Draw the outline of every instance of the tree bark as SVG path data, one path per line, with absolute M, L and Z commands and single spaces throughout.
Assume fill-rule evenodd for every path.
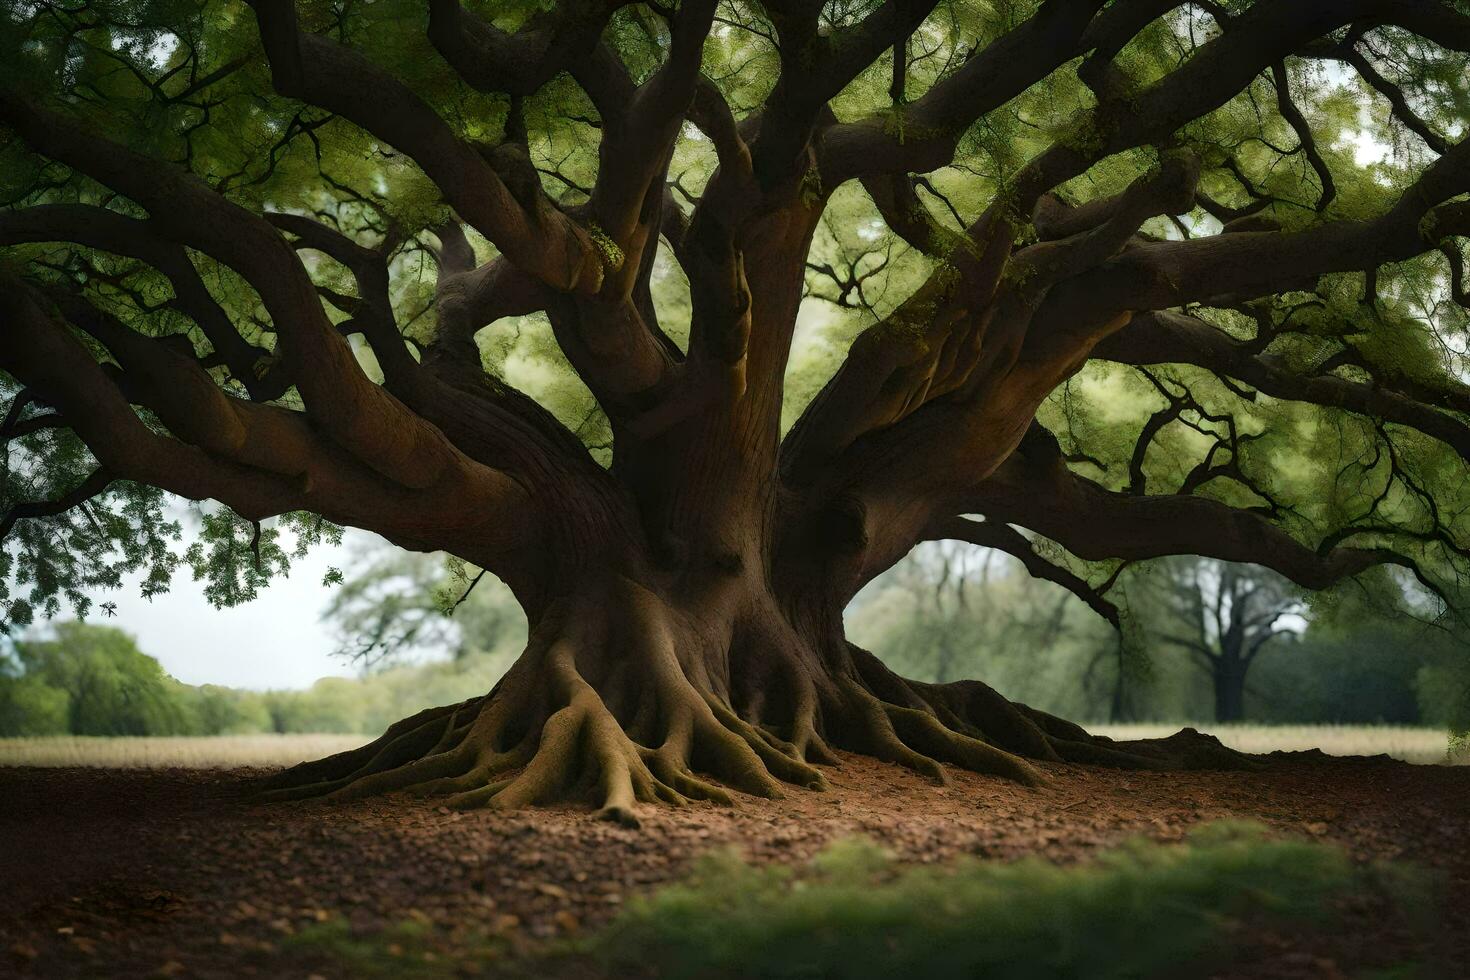
M 845 638 L 832 585 L 806 567 L 781 570 L 768 563 L 716 562 L 702 574 L 675 573 L 638 543 L 624 540 L 569 570 L 565 587 L 550 601 L 531 607 L 530 642 L 521 657 L 488 695 L 407 718 L 366 747 L 291 769 L 271 780 L 268 799 L 348 798 L 399 790 L 446 797 L 449 806 L 506 808 L 571 799 L 590 801 L 605 818 L 636 825 L 635 806 L 644 802 L 730 801 L 732 791 L 778 798 L 788 786 L 819 790 L 827 784 L 822 767 L 839 764 L 838 750 L 866 754 L 944 781 L 946 763 L 1035 786 L 1046 778 L 1035 764 L 1074 761 L 1147 768 L 1244 766 L 1247 761 L 1205 736 L 1184 733 L 1172 739 L 1118 745 L 1008 699 L 978 681 L 930 684 L 906 680 Z M 734 547 L 736 555 L 764 554 L 755 523 Z M 777 580 L 788 584 L 779 596 L 769 585 Z

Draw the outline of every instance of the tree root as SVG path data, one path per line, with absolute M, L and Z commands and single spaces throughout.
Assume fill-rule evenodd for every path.
M 746 721 L 713 694 L 701 695 L 678 673 L 656 658 L 651 690 L 626 728 L 594 687 L 577 670 L 575 645 L 558 641 L 544 654 L 540 678 L 550 677 L 555 707 L 527 730 L 524 716 L 535 700 L 535 688 L 510 674 L 492 696 L 426 712 L 392 726 L 384 736 L 364 748 L 293 768 L 271 779 L 261 797 L 268 802 L 320 797 L 338 801 L 397 791 L 440 797 L 450 807 L 507 809 L 574 798 L 591 798 L 599 804 L 598 816 L 636 827 L 635 806 L 640 803 L 684 804 L 692 799 L 731 803 L 727 789 L 695 773 L 695 767 L 739 791 L 769 798 L 780 798 L 782 781 L 816 790 L 827 787 L 824 775 L 803 759 L 803 750 Z M 648 728 L 652 714 L 663 718 L 662 739 L 656 746 L 636 743 L 627 731 Z M 817 737 L 807 739 L 806 748 L 829 762 L 834 758 Z M 532 673 L 519 663 L 513 672 Z
M 949 762 L 975 772 L 1002 776 L 1027 785 L 1037 785 L 1043 778 L 1026 760 L 1091 764 L 1126 769 L 1179 770 L 1193 769 L 1232 770 L 1257 768 L 1259 764 L 1246 755 L 1223 746 L 1217 739 L 1189 727 L 1167 738 L 1119 742 L 1089 733 L 1079 725 L 1009 700 L 985 684 L 972 680 L 939 685 L 909 681 L 896 675 L 871 653 L 849 644 L 851 655 L 865 684 L 856 688 L 859 698 L 868 690 L 884 691 L 898 704 L 887 701 L 880 704 L 892 723 L 883 727 L 880 741 L 889 742 L 888 733 L 901 734 L 903 744 L 872 753 L 934 776 L 934 760 Z
M 543 647 L 529 649 L 491 694 L 401 720 L 370 745 L 285 771 L 267 781 L 261 797 L 269 802 L 313 798 L 348 800 L 390 792 L 439 797 L 450 807 L 507 809 L 574 799 L 591 799 L 600 817 L 636 827 L 636 807 L 643 803 L 732 802 L 727 787 L 756 796 L 779 799 L 783 783 L 820 791 L 828 784 L 818 765 L 838 764 L 832 745 L 875 756 L 944 782 L 946 763 L 1035 787 L 1045 779 L 1031 761 L 1082 763 L 1136 769 L 1248 768 L 1252 760 L 1191 729 L 1165 739 L 1121 743 L 1090 735 L 1077 725 L 1012 702 L 979 682 L 932 685 L 904 680 L 866 651 L 848 646 L 848 670 L 823 677 L 808 661 L 788 658 L 780 718 L 761 717 L 768 706 L 763 687 L 736 708 L 697 668 L 691 681 L 667 630 L 653 621 L 637 623 L 641 649 L 612 665 L 590 657 L 597 684 L 589 681 L 578 655 L 608 643 L 605 632 L 571 630 Z

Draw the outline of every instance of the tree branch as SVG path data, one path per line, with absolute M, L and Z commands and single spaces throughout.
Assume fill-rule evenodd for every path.
M 529 96 L 560 72 L 571 70 L 592 51 L 613 13 L 625 4 L 625 0 L 595 0 L 590 4 L 566 2 L 536 13 L 515 33 L 507 33 L 463 7 L 459 0 L 429 0 L 428 36 L 432 44 L 464 80 L 479 91 L 506 93 L 515 96 Z
M 1056 583 L 1074 594 L 1116 629 L 1120 628 L 1119 609 L 1086 580 L 1067 569 L 1048 561 L 1039 554 L 1028 539 L 1010 526 L 990 520 L 981 521 L 955 516 L 935 522 L 924 536 L 928 539 L 953 539 L 1003 551 L 1018 559 L 1033 577 Z
M 395 244 L 388 240 L 380 250 L 369 249 L 322 223 L 305 216 L 281 212 L 266 212 L 265 219 L 279 229 L 296 236 L 299 247 L 321 251 L 348 269 L 356 281 L 360 302 L 352 314 L 356 325 L 361 328 L 383 371 L 386 386 L 399 397 L 412 399 L 418 377 L 418 364 L 409 352 L 398 330 L 389 293 L 388 256 Z
M 1142 496 L 1109 491 L 1066 470 L 1052 444 L 1049 449 L 1033 446 L 1014 455 L 976 488 L 966 504 L 989 519 L 1020 525 L 1053 540 L 1085 560 L 1121 559 L 1136 560 L 1186 554 L 1263 565 L 1307 588 L 1320 589 L 1379 564 L 1395 564 L 1421 572 L 1413 559 L 1387 548 L 1330 547 L 1322 552 L 1303 544 L 1260 515 L 1205 498 L 1178 495 Z
M 315 288 L 293 250 L 268 222 L 217 194 L 195 176 L 113 142 L 84 132 L 61 118 L 7 93 L 0 95 L 0 119 L 14 127 L 37 151 L 67 164 L 124 193 L 150 211 L 149 227 L 172 241 L 198 249 L 236 268 L 256 289 L 277 328 L 285 369 L 299 388 L 308 413 L 338 443 L 384 475 L 408 488 L 425 488 L 439 481 L 462 464 L 442 435 L 365 377 L 349 347 L 327 318 Z
M 888 0 L 857 24 L 827 33 L 817 31 L 817 5 L 774 6 L 770 11 L 779 35 L 782 71 L 764 106 L 760 120 L 760 135 L 755 147 L 755 172 L 767 188 L 806 169 L 801 157 L 828 102 L 895 43 L 911 35 L 936 4 L 936 0 Z
M 0 517 L 0 542 L 7 537 L 17 521 L 58 515 L 80 505 L 104 492 L 113 480 L 113 476 L 104 469 L 100 468 L 95 470 L 71 491 L 53 500 L 43 501 L 28 501 L 16 503 Z
M 1446 443 L 1465 459 L 1470 460 L 1470 426 L 1453 415 L 1394 390 L 1392 379 L 1371 384 L 1352 381 L 1330 375 L 1304 376 L 1289 370 L 1279 356 L 1254 353 L 1246 342 L 1238 341 L 1200 319 L 1176 312 L 1162 311 L 1135 316 L 1126 327 L 1098 344 L 1092 356 L 1137 366 L 1170 363 L 1194 365 L 1235 378 L 1272 397 L 1338 408 L 1414 428 Z M 1470 404 L 1470 392 L 1441 394 L 1445 406 L 1463 412 Z
M 229 317 L 210 294 L 183 248 L 157 234 L 149 222 L 132 218 L 104 208 L 78 204 L 44 204 L 17 210 L 0 211 L 0 245 L 27 242 L 69 242 L 141 260 L 165 275 L 173 285 L 176 307 L 197 322 L 216 352 L 253 397 L 275 397 L 279 391 L 267 389 L 256 375 L 256 365 L 270 352 L 245 341 Z
M 72 428 L 113 478 L 146 483 L 194 500 L 217 499 L 250 521 L 296 510 L 309 510 L 342 524 L 371 528 L 408 547 L 430 550 L 454 545 L 483 551 L 492 565 L 522 545 L 534 531 L 526 517 L 537 513 L 524 489 L 507 478 L 481 466 L 465 472 L 464 478 L 429 489 L 414 490 L 390 481 L 315 431 L 300 413 L 226 397 L 218 388 L 206 393 L 197 377 L 204 374 L 192 360 L 101 316 L 87 323 L 126 360 L 122 381 L 155 407 L 176 435 L 201 438 L 202 446 L 152 431 L 130 407 L 127 396 L 60 321 L 45 310 L 36 291 L 12 277 L 0 283 L 0 366 L 72 420 Z M 496 518 L 508 510 L 519 513 L 520 521 Z M 70 307 L 85 320 L 90 315 L 83 304 Z
M 864 175 L 927 172 L 950 163 L 959 137 L 976 119 L 1007 102 L 1085 50 L 1081 40 L 1101 0 L 1062 0 L 1043 4 L 1037 14 L 969 58 L 959 70 L 907 106 L 850 123 L 828 126 L 822 133 L 819 166 L 824 182 L 832 186 Z
M 1287 70 L 1284 62 L 1277 62 L 1271 69 L 1277 97 L 1278 107 L 1282 115 L 1297 135 L 1301 148 L 1319 179 L 1321 188 L 1315 208 L 1319 213 L 1326 210 L 1336 195 L 1336 189 L 1332 174 L 1317 145 L 1308 122 L 1291 97 Z
M 542 191 L 538 179 L 493 152 L 487 156 L 455 134 L 442 119 L 407 86 L 354 51 L 323 36 L 298 30 L 292 0 L 252 0 L 277 89 L 282 95 L 302 99 L 349 120 L 414 159 L 460 215 L 518 265 L 557 288 L 587 292 L 599 288 L 603 271 L 602 257 L 585 230 L 555 207 Z

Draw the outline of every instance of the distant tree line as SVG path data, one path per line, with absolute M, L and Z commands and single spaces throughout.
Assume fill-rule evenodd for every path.
M 304 690 L 252 691 L 212 685 L 190 686 L 168 676 L 155 659 L 140 651 L 132 637 L 117 628 L 69 621 L 55 625 L 52 638 L 18 641 L 0 664 L 0 737 L 53 735 L 136 736 L 319 732 L 380 732 L 398 718 L 430 704 L 470 698 L 509 663 L 491 653 L 472 652 L 450 661 L 398 665 L 357 678 L 327 677 Z

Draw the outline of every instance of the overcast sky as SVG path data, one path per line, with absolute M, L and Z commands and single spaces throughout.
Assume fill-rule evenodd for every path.
M 320 619 L 333 591 L 321 582 L 330 565 L 350 570 L 355 549 L 381 540 L 365 532 L 349 530 L 341 546 L 315 548 L 305 559 L 293 560 L 289 577 L 276 579 L 251 603 L 219 611 L 207 602 L 187 567 L 176 573 L 170 591 L 151 600 L 142 598 L 135 578 L 118 590 L 96 593 L 97 600 L 117 603 L 117 616 L 109 618 L 94 610 L 88 621 L 120 628 L 136 636 L 141 650 L 158 659 L 168 673 L 188 684 L 214 684 L 261 689 L 306 687 L 324 675 L 354 675 L 351 665 L 332 654 L 336 646 L 335 633 Z M 60 619 L 73 618 L 66 609 Z

